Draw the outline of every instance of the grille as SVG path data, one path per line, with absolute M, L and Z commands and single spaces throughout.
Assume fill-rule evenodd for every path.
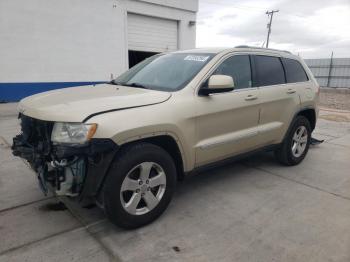
M 51 143 L 50 138 L 53 127 L 53 122 L 39 120 L 20 114 L 19 117 L 21 121 L 21 134 L 17 135 L 13 139 L 12 151 L 15 156 L 21 157 L 25 159 L 30 163 L 34 170 L 36 170 L 46 162 L 51 160 L 50 154 L 51 152 Z
M 34 147 L 37 147 L 40 143 L 41 142 L 50 142 L 51 134 L 53 127 L 53 122 L 40 120 L 29 117 L 22 114 L 20 114 L 19 117 L 21 120 L 21 130 L 22 132 L 23 140 L 29 144 Z

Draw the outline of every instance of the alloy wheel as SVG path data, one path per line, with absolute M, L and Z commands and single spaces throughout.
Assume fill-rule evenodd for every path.
M 293 156 L 298 158 L 299 157 L 303 154 L 306 148 L 308 140 L 308 132 L 305 126 L 299 126 L 296 130 L 293 136 L 292 141 L 292 146 L 291 148 Z
M 120 197 L 123 208 L 129 213 L 133 215 L 143 215 L 149 212 L 155 208 L 159 203 L 163 196 L 166 188 L 166 176 L 164 171 L 162 167 L 156 163 L 152 162 L 144 162 L 132 168 L 125 177 L 120 190 Z

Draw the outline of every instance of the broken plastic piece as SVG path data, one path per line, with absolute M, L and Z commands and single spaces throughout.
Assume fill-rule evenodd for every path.
M 319 140 L 315 138 L 311 137 L 311 142 L 310 140 L 311 145 L 318 145 L 324 142 L 324 140 Z

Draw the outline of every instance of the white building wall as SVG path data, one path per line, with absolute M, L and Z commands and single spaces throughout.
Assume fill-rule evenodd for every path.
M 179 36 L 178 37 L 178 44 L 179 49 L 188 49 L 195 48 L 196 27 L 188 25 L 190 21 L 196 21 L 196 12 L 198 7 L 194 10 L 194 3 L 198 4 L 198 0 L 182 1 L 177 0 L 171 1 L 168 0 L 163 3 L 170 5 L 171 2 L 175 4 L 172 6 L 164 6 L 157 4 L 153 4 L 152 2 L 158 3 L 163 1 L 150 0 L 148 1 L 138 1 L 132 0 L 130 1 L 126 1 L 126 8 L 128 12 L 133 13 L 140 14 L 157 17 L 168 19 L 177 20 L 179 28 L 178 29 Z M 183 3 L 182 8 L 188 8 L 192 10 L 187 10 L 176 8 L 180 6 L 180 3 Z M 188 5 L 184 6 L 185 2 Z
M 92 81 L 105 81 L 110 79 L 111 73 L 115 76 L 128 68 L 127 12 L 178 20 L 178 49 L 195 48 L 195 26 L 190 26 L 188 21 L 195 21 L 198 4 L 197 0 L 184 1 L 176 0 L 156 1 L 116 0 L 0 0 L 0 84 L 6 82 L 49 82 Z

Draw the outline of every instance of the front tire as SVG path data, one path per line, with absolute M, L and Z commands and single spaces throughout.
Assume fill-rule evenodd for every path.
M 103 194 L 105 212 L 108 218 L 116 225 L 123 228 L 136 228 L 150 223 L 160 216 L 165 210 L 170 202 L 176 185 L 176 170 L 174 162 L 171 156 L 162 148 L 149 143 L 138 143 L 129 145 L 122 149 L 113 162 L 106 179 Z
M 306 117 L 302 116 L 297 116 L 293 122 L 290 129 L 281 146 L 275 151 L 275 155 L 278 161 L 284 165 L 291 166 L 299 164 L 305 157 L 308 151 L 310 143 L 311 137 L 311 128 L 310 123 Z

